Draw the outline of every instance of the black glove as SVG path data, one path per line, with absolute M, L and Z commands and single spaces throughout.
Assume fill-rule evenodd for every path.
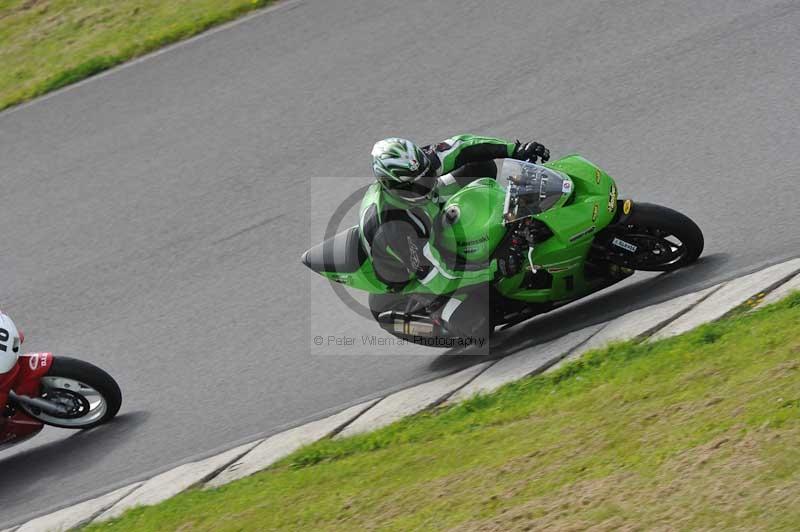
M 547 162 L 550 157 L 550 152 L 545 146 L 537 142 L 533 142 L 521 143 L 518 139 L 517 141 L 515 150 L 512 158 L 537 163 L 537 158 L 541 158 L 541 162 Z

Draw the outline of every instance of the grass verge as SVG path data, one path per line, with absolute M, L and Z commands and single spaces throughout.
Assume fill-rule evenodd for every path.
M 378 431 L 339 441 L 323 441 L 302 449 L 269 470 L 213 491 L 190 491 L 154 507 L 133 509 L 117 520 L 87 530 L 151 531 L 156 530 L 208 531 L 263 530 L 281 528 L 311 530 L 408 529 L 551 530 L 688 529 L 795 530 L 800 516 L 800 295 L 796 293 L 779 304 L 702 327 L 679 337 L 650 344 L 621 343 L 589 354 L 556 373 L 526 379 L 457 406 L 420 414 Z
M 0 0 L 0 110 L 83 79 L 131 59 L 201 32 L 211 27 L 236 18 L 245 13 L 272 3 L 270 0 Z

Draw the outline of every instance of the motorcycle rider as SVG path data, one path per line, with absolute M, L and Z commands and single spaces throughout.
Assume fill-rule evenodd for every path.
M 511 158 L 533 162 L 549 160 L 549 151 L 541 143 L 512 141 L 499 138 L 464 134 L 452 137 L 436 144 L 419 147 L 409 140 L 398 138 L 387 138 L 376 143 L 372 149 L 373 171 L 377 181 L 372 187 L 380 187 L 377 200 L 361 205 L 360 226 L 363 246 L 371 258 L 377 276 L 396 292 L 413 279 L 417 279 L 435 294 L 447 294 L 466 285 L 475 286 L 475 292 L 451 297 L 441 305 L 436 318 L 447 328 L 467 336 L 488 337 L 487 293 L 478 291 L 495 278 L 495 270 L 490 268 L 454 273 L 435 246 L 431 246 L 429 240 L 442 204 L 459 189 L 479 178 L 495 178 L 497 171 L 494 159 Z M 523 262 L 519 252 L 513 251 L 498 260 L 498 269 L 502 275 L 512 275 L 518 272 Z M 397 297 L 373 294 L 370 298 L 370 306 L 376 316 Z
M 13 381 L 17 374 L 17 362 L 19 349 L 22 339 L 13 321 L 7 315 L 0 312 L 0 415 L 1 417 L 6 405 L 9 392 Z

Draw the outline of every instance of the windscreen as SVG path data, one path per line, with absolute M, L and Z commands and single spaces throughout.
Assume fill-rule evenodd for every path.
M 541 213 L 555 206 L 563 196 L 568 196 L 572 190 L 572 181 L 567 177 L 543 166 L 527 162 L 510 159 L 505 159 L 498 175 L 498 182 L 506 187 L 504 218 L 506 222 Z

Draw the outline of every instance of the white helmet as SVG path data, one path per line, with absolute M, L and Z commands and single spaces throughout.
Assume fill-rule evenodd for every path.
M 16 365 L 21 342 L 21 335 L 14 323 L 9 316 L 0 311 L 0 374 L 9 372 Z
M 372 150 L 373 166 L 373 172 L 380 184 L 386 192 L 402 200 L 413 203 L 428 201 L 437 179 L 430 170 L 431 165 L 430 160 L 423 150 L 410 141 L 405 139 L 392 137 L 376 142 Z

